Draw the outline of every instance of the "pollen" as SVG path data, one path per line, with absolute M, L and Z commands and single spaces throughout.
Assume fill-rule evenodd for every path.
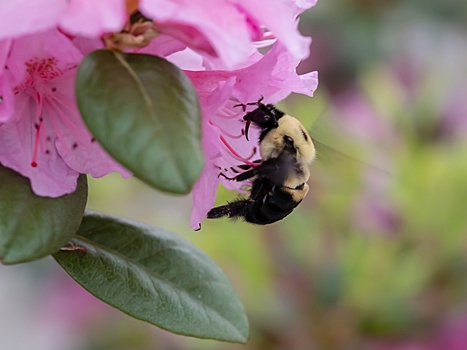
M 31 75 L 36 75 L 40 78 L 44 80 L 50 80 L 59 77 L 64 73 L 58 67 L 58 60 L 54 57 L 50 57 L 42 59 L 35 57 L 24 63 L 26 66 L 26 71 Z
M 58 64 L 59 62 L 54 56 L 46 58 L 42 58 L 34 57 L 24 63 L 27 76 L 25 80 L 20 85 L 16 86 L 13 90 L 15 94 L 26 89 L 35 86 L 39 81 L 46 82 L 59 77 L 64 74 L 63 70 L 59 68 Z

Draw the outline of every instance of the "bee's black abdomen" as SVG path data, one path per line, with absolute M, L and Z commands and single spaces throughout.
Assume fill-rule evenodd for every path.
M 293 201 L 292 196 L 280 188 L 276 188 L 273 193 L 262 198 L 263 202 L 256 204 L 254 210 L 250 210 L 245 217 L 245 221 L 255 224 L 264 225 L 273 223 L 281 220 L 290 214 L 299 203 Z
M 270 224 L 281 220 L 291 213 L 299 203 L 293 201 L 292 196 L 281 188 L 275 186 L 266 178 L 256 179 L 253 185 L 251 195 L 249 199 L 240 199 L 222 206 L 211 209 L 206 217 L 213 219 L 227 216 L 233 219 L 242 219 L 249 223 L 260 225 Z

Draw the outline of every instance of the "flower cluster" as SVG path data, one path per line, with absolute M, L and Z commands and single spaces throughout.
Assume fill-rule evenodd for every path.
M 196 0 L 100 0 L 23 0 L 20 5 L 6 1 L 0 3 L 0 163 L 29 178 L 33 190 L 37 195 L 55 197 L 74 191 L 79 172 L 98 177 L 116 170 L 126 177 L 131 174 L 109 156 L 87 130 L 76 107 L 74 88 L 75 72 L 84 55 L 96 49 L 109 47 L 109 43 L 125 51 L 147 53 L 164 57 L 184 70 L 196 88 L 201 102 L 203 117 L 202 126 L 203 136 L 202 145 L 206 161 L 204 169 L 193 190 L 194 202 L 191 226 L 196 229 L 214 203 L 215 192 L 219 183 L 219 168 L 229 171 L 242 164 L 248 164 L 260 157 L 254 137 L 247 141 L 243 134 L 242 109 L 234 105 L 256 101 L 262 96 L 267 103 L 275 103 L 293 92 L 311 95 L 318 84 L 316 72 L 298 76 L 296 70 L 298 63 L 308 56 L 311 39 L 301 36 L 297 29 L 298 15 L 315 4 L 316 0 Z M 241 191 L 249 184 L 226 182 L 227 187 Z M 259 53 L 258 48 L 273 45 L 265 55 Z M 135 14 L 145 20 L 133 21 Z

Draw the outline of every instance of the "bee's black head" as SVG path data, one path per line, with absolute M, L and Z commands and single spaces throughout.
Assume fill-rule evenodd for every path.
M 258 108 L 246 114 L 243 119 L 247 122 L 245 130 L 245 134 L 248 141 L 248 130 L 251 123 L 255 124 L 259 128 L 262 130 L 262 133 L 268 132 L 268 131 L 278 127 L 278 120 L 284 116 L 284 113 L 273 106 L 275 105 L 269 104 L 265 105 L 259 102 L 258 103 Z

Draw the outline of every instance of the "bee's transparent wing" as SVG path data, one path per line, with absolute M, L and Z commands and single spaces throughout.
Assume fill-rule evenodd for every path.
M 317 186 L 324 186 L 325 191 L 335 194 L 352 194 L 357 193 L 371 181 L 375 181 L 379 183 L 386 183 L 391 179 L 391 175 L 389 171 L 378 166 L 372 165 L 372 159 L 368 158 L 368 153 L 362 145 L 348 140 L 342 137 L 338 139 L 328 135 L 322 134 L 318 136 L 316 131 L 311 131 L 310 134 L 316 149 L 316 159 L 310 168 L 312 185 Z M 326 137 L 326 141 L 321 139 Z

